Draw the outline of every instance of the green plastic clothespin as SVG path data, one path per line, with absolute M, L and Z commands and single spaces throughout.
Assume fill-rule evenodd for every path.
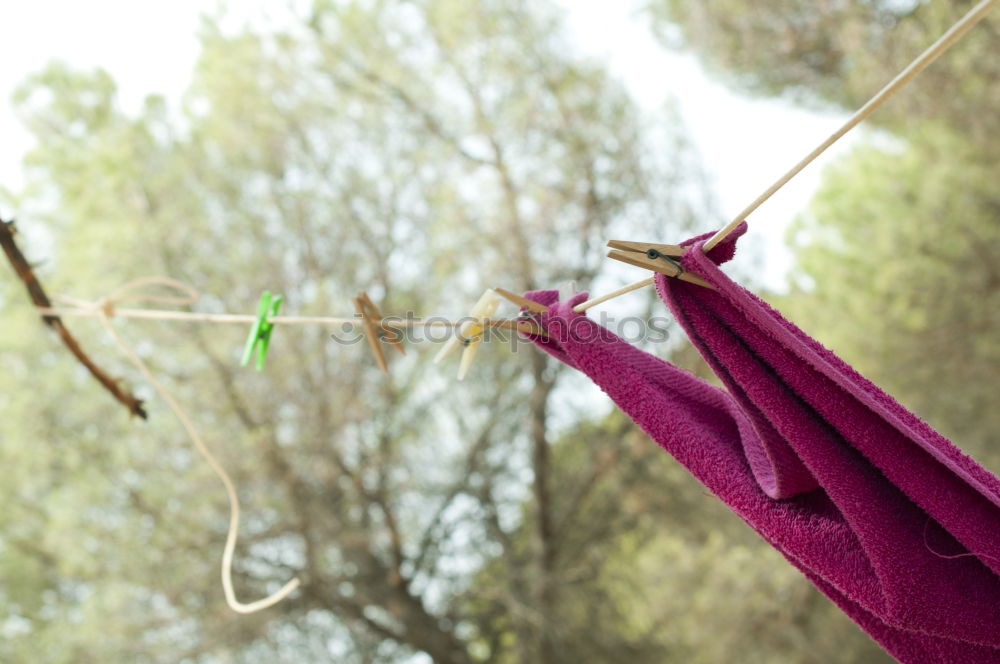
M 268 350 L 270 336 L 273 329 L 273 324 L 268 318 L 277 314 L 283 299 L 281 295 L 272 296 L 270 292 L 265 290 L 261 296 L 259 304 L 257 317 L 248 335 L 243 356 L 241 362 L 241 366 L 246 366 L 257 349 L 256 364 L 257 371 L 263 370 Z

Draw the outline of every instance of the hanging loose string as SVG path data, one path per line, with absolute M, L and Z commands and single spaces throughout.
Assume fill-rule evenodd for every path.
M 954 554 L 946 554 L 936 551 L 932 548 L 928 539 L 928 531 L 932 518 L 928 517 L 924 524 L 923 535 L 923 543 L 926 550 L 938 558 L 951 560 L 972 557 L 979 559 L 985 558 L 995 561 L 1000 561 L 1000 558 L 985 553 L 969 552 Z
M 752 213 L 831 146 L 871 114 L 911 80 L 944 53 L 968 31 L 985 17 L 998 4 L 1000 0 L 982 0 L 849 118 L 844 124 L 776 181 L 750 204 L 736 215 L 733 220 L 713 235 L 702 247 L 704 251 L 710 250 L 729 235 Z M 614 292 L 582 303 L 574 307 L 574 312 L 581 313 L 592 307 L 625 293 L 641 288 L 653 282 L 648 279 L 641 282 L 636 282 Z
M 235 596 L 232 581 L 232 563 L 238 532 L 240 511 L 238 498 L 232 480 L 204 443 L 187 414 L 166 388 L 156 379 L 146 365 L 118 334 L 111 323 L 110 318 L 116 315 L 115 306 L 118 302 L 133 300 L 155 303 L 180 305 L 193 303 L 197 298 L 197 292 L 186 284 L 164 277 L 147 277 L 126 283 L 107 296 L 95 302 L 87 302 L 73 298 L 61 297 L 54 298 L 92 312 L 120 349 L 140 371 L 173 411 L 178 418 L 196 448 L 223 483 L 230 506 L 230 520 L 221 565 L 222 584 L 227 605 L 236 612 L 246 614 L 262 610 L 281 601 L 300 585 L 300 580 L 295 577 L 276 592 L 262 599 L 249 603 L 241 603 Z M 142 288 L 151 285 L 163 286 L 184 294 L 179 296 L 159 295 L 137 292 Z

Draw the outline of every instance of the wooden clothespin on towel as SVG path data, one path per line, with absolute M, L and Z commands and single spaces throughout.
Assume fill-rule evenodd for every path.
M 638 242 L 611 240 L 606 245 L 612 249 L 606 255 L 613 259 L 660 273 L 701 286 L 714 289 L 712 285 L 700 277 L 685 271 L 679 260 L 687 248 L 678 245 L 646 243 Z

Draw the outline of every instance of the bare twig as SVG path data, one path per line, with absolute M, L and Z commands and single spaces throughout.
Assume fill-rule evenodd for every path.
M 48 314 L 41 314 L 43 322 L 57 333 L 63 343 L 77 359 L 104 387 L 108 391 L 133 414 L 145 420 L 147 416 L 141 399 L 123 389 L 117 380 L 113 378 L 94 363 L 65 326 L 59 316 Z M 37 279 L 31 266 L 17 246 L 14 239 L 15 231 L 13 223 L 0 220 L 0 244 L 17 275 L 24 284 L 33 303 L 40 308 L 51 308 L 51 302 Z

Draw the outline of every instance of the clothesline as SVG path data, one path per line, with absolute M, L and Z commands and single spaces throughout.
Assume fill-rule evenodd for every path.
M 145 277 L 124 284 L 101 300 L 89 302 L 63 296 L 58 299 L 73 303 L 81 311 L 91 311 L 119 349 L 140 372 L 175 414 L 198 453 L 204 458 L 223 485 L 230 508 L 229 524 L 220 569 L 224 596 L 228 606 L 237 613 L 248 614 L 264 609 L 279 602 L 300 586 L 300 580 L 296 577 L 285 583 L 280 589 L 261 599 L 247 603 L 242 602 L 236 597 L 232 581 L 232 563 L 239 530 L 240 506 L 238 496 L 232 479 L 204 442 L 193 423 L 191 418 L 177 400 L 155 376 L 138 354 L 121 338 L 110 321 L 116 302 L 130 299 L 165 304 L 191 304 L 198 298 L 197 291 L 183 283 L 169 278 L 159 277 Z M 174 290 L 174 295 L 153 294 L 141 292 L 141 287 L 154 285 Z
M 243 324 L 255 322 L 257 316 L 249 314 L 185 312 L 170 310 L 123 308 L 114 308 L 112 317 L 161 320 L 175 320 L 227 324 Z M 291 325 L 312 324 L 349 325 L 362 326 L 362 320 L 358 317 L 310 316 L 276 316 L 268 316 L 268 321 L 275 324 Z M 462 321 L 441 320 L 417 318 L 413 319 L 387 317 L 375 322 L 386 327 L 403 328 L 432 327 L 444 327 L 455 328 L 461 326 Z M 63 317 L 99 317 L 99 313 L 90 309 L 70 307 L 40 307 L 36 310 L 42 315 L 53 315 Z M 509 322 L 505 320 L 485 320 L 484 325 L 494 324 L 498 326 Z

